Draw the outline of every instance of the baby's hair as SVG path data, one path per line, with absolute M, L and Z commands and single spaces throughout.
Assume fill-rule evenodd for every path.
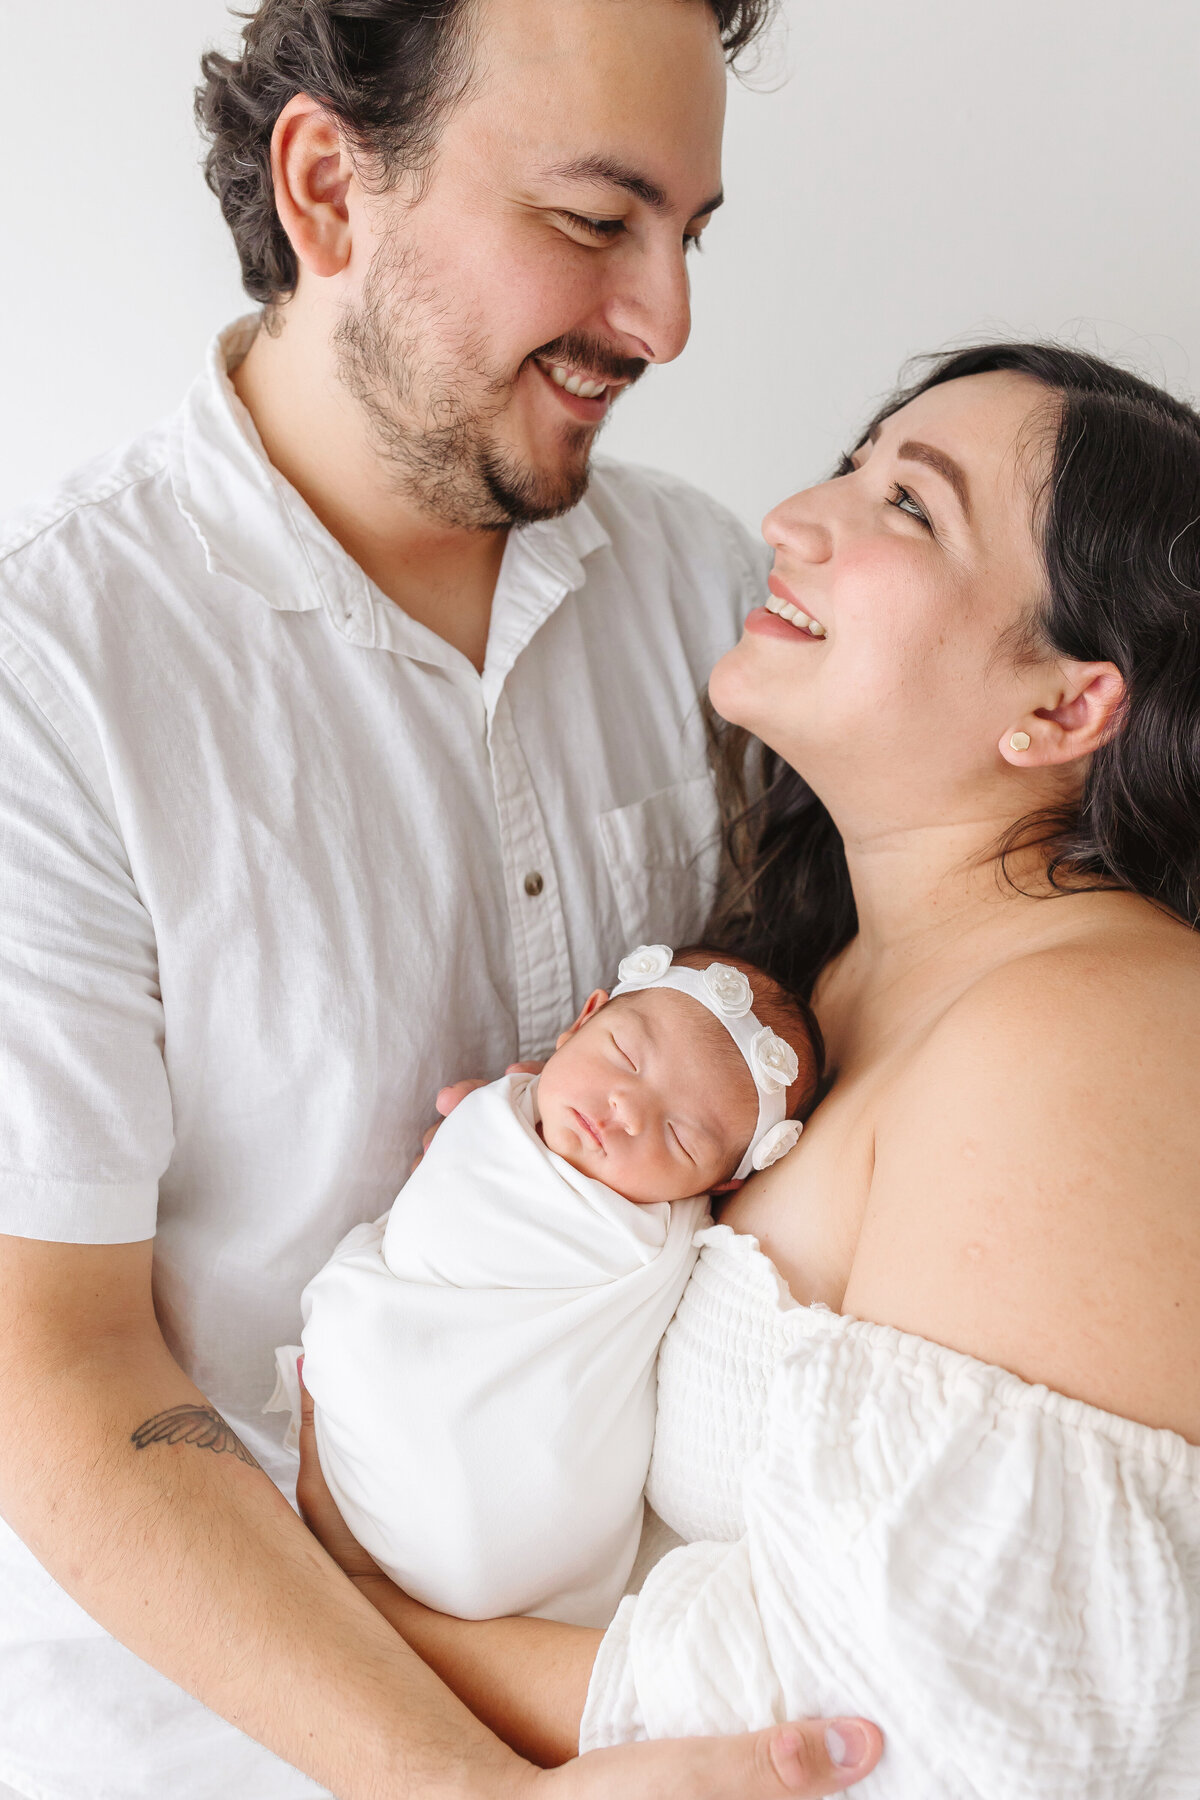
M 714 962 L 728 964 L 745 974 L 754 992 L 753 1011 L 760 1021 L 791 1045 L 799 1059 L 799 1073 L 789 1098 L 789 1116 L 806 1118 L 820 1096 L 825 1070 L 825 1051 L 820 1027 L 807 1001 L 754 963 L 732 951 L 695 944 L 674 952 L 673 965 L 702 971 Z M 721 1035 L 736 1055 L 740 1055 L 722 1028 Z

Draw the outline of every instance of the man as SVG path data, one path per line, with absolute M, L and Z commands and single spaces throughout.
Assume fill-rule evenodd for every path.
M 213 138 L 209 169 L 263 316 L 225 332 L 180 414 L 12 526 L 0 554 L 0 984 L 8 1027 L 0 1054 L 0 1419 L 0 1782 L 46 1800 L 525 1794 L 533 1781 L 608 1792 L 602 1764 L 541 1778 L 491 1738 L 352 1591 L 283 1498 L 295 1469 L 267 1418 L 272 1346 L 295 1336 L 300 1290 L 348 1226 L 391 1203 L 442 1080 L 539 1054 L 631 943 L 695 936 L 708 901 L 713 810 L 695 698 L 762 581 L 754 549 L 724 514 L 674 480 L 589 466 L 595 433 L 622 387 L 682 350 L 688 331 L 687 251 L 719 204 L 724 55 L 754 31 L 766 0 L 263 0 L 236 61 L 207 58 L 200 112 Z M 843 1784 L 815 1732 L 636 1751 L 617 1764 L 621 1793 L 823 1793 Z

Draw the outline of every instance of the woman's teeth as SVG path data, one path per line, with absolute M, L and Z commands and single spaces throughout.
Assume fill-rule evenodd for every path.
M 558 365 L 548 366 L 548 371 L 556 384 L 572 395 L 585 398 L 595 398 L 604 394 L 609 384 L 593 381 L 571 372 L 565 367 Z
M 772 613 L 815 638 L 823 638 L 826 634 L 825 627 L 792 604 L 782 600 L 772 594 L 766 600 L 766 609 Z

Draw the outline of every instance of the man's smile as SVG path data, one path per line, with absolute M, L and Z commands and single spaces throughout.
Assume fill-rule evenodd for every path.
M 597 423 L 604 419 L 616 394 L 629 384 L 629 378 L 615 379 L 594 374 L 569 364 L 564 364 L 535 357 L 532 361 L 546 384 L 574 419 L 588 423 Z

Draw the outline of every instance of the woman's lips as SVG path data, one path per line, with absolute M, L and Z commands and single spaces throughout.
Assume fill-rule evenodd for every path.
M 746 618 L 744 628 L 747 633 L 768 637 L 801 645 L 815 646 L 822 641 L 762 606 L 752 610 Z
M 771 598 L 767 603 L 768 610 L 781 615 L 800 629 L 808 631 L 812 637 L 823 638 L 826 634 L 825 628 L 773 570 L 767 583 Z

